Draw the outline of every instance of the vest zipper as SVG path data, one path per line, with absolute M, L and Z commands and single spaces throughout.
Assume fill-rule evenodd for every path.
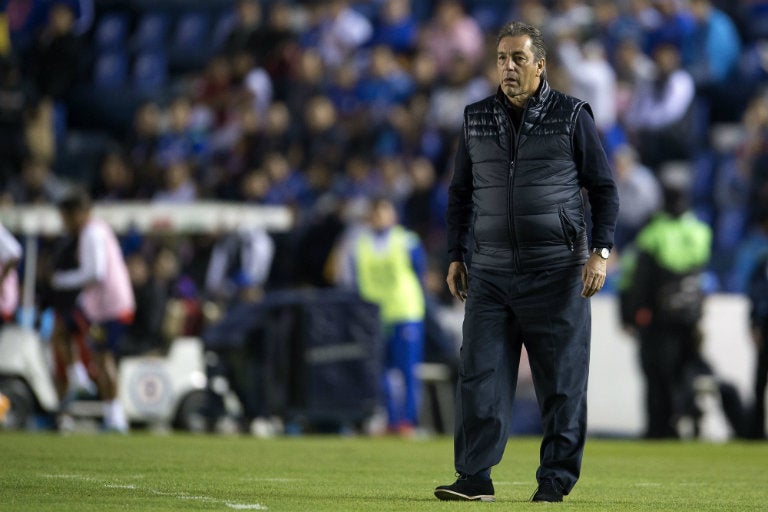
M 500 108 L 504 114 L 513 135 L 512 142 L 509 147 L 509 153 L 508 157 L 510 164 L 508 178 L 508 197 L 507 206 L 508 228 L 512 248 L 513 262 L 513 271 L 521 271 L 517 239 L 515 231 L 513 229 L 513 195 L 515 172 L 515 160 L 512 154 L 514 145 L 514 152 L 515 158 L 518 153 L 519 147 L 519 135 L 503 103 Z M 520 131 L 522 131 L 528 107 L 527 101 L 521 117 L 520 126 Z

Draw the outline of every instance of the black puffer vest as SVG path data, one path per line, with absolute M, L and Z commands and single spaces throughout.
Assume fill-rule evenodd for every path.
M 516 134 L 511 121 L 502 103 L 501 92 L 465 108 L 465 138 L 473 169 L 474 237 L 475 245 L 472 260 L 473 266 L 523 272 L 580 265 L 587 259 L 586 227 L 577 169 L 573 157 L 573 134 L 578 114 L 584 106 L 591 113 L 586 103 L 549 88 L 547 82 L 543 81 L 538 93 L 530 98 L 522 119 L 520 133 Z

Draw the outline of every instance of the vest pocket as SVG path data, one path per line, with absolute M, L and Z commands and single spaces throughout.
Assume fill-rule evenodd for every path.
M 558 207 L 558 214 L 564 239 L 570 251 L 573 252 L 577 233 L 577 231 L 567 214 L 563 205 L 561 203 Z

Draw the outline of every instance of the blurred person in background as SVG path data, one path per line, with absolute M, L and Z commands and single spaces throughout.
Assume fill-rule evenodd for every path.
M 384 45 L 379 45 L 372 48 L 368 67 L 362 75 L 356 85 L 356 97 L 367 110 L 366 122 L 378 125 L 384 120 L 393 106 L 405 103 L 413 92 L 414 88 L 413 78 L 401 66 L 392 50 Z
M 373 33 L 373 27 L 366 17 L 352 8 L 349 0 L 331 0 L 327 2 L 318 3 L 320 11 L 319 24 L 317 28 L 318 50 L 325 65 L 334 68 L 340 66 L 343 62 L 356 57 L 356 51 L 369 41 Z
M 3 6 L 3 10 L 0 11 L 0 57 L 4 57 L 9 55 L 11 51 L 11 47 L 10 34 L 8 24 L 8 18 L 5 11 L 5 6 Z
M 414 230 L 421 240 L 427 244 L 436 221 L 434 217 L 434 199 L 436 184 L 436 174 L 433 164 L 427 159 L 422 157 L 409 160 L 407 163 L 408 167 L 408 172 L 412 186 L 411 192 L 406 199 L 403 206 L 403 221 L 409 228 Z
M 695 87 L 692 76 L 681 67 L 680 52 L 672 43 L 662 42 L 653 49 L 653 57 L 656 68 L 655 76 L 652 80 L 639 82 L 636 87 L 624 121 L 634 146 L 638 149 L 642 163 L 656 171 L 662 163 L 672 160 L 682 160 L 691 157 L 695 141 L 693 118 Z
M 295 128 L 293 120 L 301 113 L 295 113 L 291 111 L 285 103 L 276 101 L 271 104 L 266 115 L 262 141 L 263 147 L 263 155 L 271 151 L 277 151 L 286 155 L 293 166 L 299 166 L 302 157 L 301 142 L 294 131 Z
M 755 345 L 757 355 L 755 365 L 753 406 L 751 423 L 749 427 L 748 436 L 757 439 L 766 439 L 765 410 L 766 387 L 768 383 L 768 252 L 764 251 L 754 268 L 747 285 L 747 295 L 750 301 L 750 322 L 752 339 Z M 768 211 L 765 211 L 761 223 L 764 233 L 768 234 Z
M 594 28 L 606 52 L 608 61 L 615 66 L 617 59 L 616 51 L 623 41 L 630 40 L 638 43 L 642 41 L 642 29 L 639 21 L 630 15 L 624 7 L 613 0 L 595 0 L 594 5 Z
M 126 257 L 126 262 L 136 303 L 135 313 L 133 322 L 127 328 L 121 344 L 121 355 L 134 355 L 148 353 L 156 353 L 165 349 L 168 344 L 163 328 L 170 292 L 168 284 L 154 276 L 146 255 L 140 251 L 136 251 Z
M 377 190 L 378 195 L 385 197 L 392 203 L 395 208 L 399 218 L 401 218 L 402 209 L 405 201 L 412 191 L 413 185 L 405 163 L 402 158 L 396 155 L 384 155 L 378 158 L 376 166 L 381 182 Z
M 243 52 L 235 55 L 232 61 L 232 69 L 234 84 L 238 86 L 237 94 L 244 99 L 244 106 L 250 102 L 251 108 L 260 116 L 265 116 L 273 100 L 274 90 L 271 77 L 259 61 L 255 60 L 251 55 Z M 235 106 L 241 101 L 234 101 Z
M 306 174 L 291 167 L 287 159 L 281 154 L 277 152 L 272 152 L 264 156 L 262 167 L 269 179 L 269 187 L 264 198 L 266 204 L 281 205 L 292 207 L 297 207 L 307 193 L 308 189 L 308 185 L 306 179 Z
M 296 70 L 289 81 L 284 84 L 284 88 L 276 91 L 277 98 L 284 102 L 292 116 L 301 116 L 305 110 L 309 99 L 325 94 L 325 68 L 321 57 L 316 48 L 304 48 L 297 57 Z M 295 131 L 292 135 L 296 135 Z
M 738 121 L 738 114 L 745 106 L 745 89 L 747 85 L 739 79 L 740 58 L 742 51 L 740 35 L 734 23 L 727 14 L 715 7 L 710 0 L 687 0 L 687 4 L 694 21 L 694 28 L 691 36 L 692 44 L 691 60 L 685 64 L 696 84 L 699 94 L 705 98 L 710 111 L 709 115 L 710 123 Z
M 343 174 L 336 181 L 334 185 L 334 192 L 345 200 L 366 200 L 375 195 L 381 184 L 371 159 L 366 151 L 356 150 L 348 154 L 344 162 Z
M 188 97 L 183 95 L 175 98 L 168 108 L 168 115 L 169 121 L 167 129 L 161 132 L 157 142 L 156 159 L 159 166 L 167 166 L 171 163 L 184 159 L 194 166 L 199 166 L 207 162 L 209 154 L 209 128 L 196 117 L 192 100 Z
M 615 236 L 616 247 L 623 248 L 634 240 L 638 232 L 645 224 L 662 206 L 662 192 L 658 180 L 651 170 L 644 166 L 638 161 L 636 151 L 629 145 L 621 145 L 615 149 L 612 158 L 612 164 L 616 177 L 616 181 L 621 207 L 618 214 Z
M 616 74 L 607 59 L 605 51 L 601 43 L 597 40 L 590 40 L 580 44 L 574 38 L 564 36 L 560 40 L 557 47 L 560 65 L 566 70 L 569 83 L 568 93 L 589 103 L 592 107 L 594 112 L 596 125 L 600 133 L 605 139 L 616 126 L 617 121 L 616 100 Z M 612 148 L 607 147 L 609 154 Z
M 23 79 L 20 70 L 12 57 L 0 55 L 0 189 L 4 189 L 12 177 L 20 175 L 22 162 L 27 149 L 27 144 L 25 138 L 27 119 L 34 105 L 33 87 Z
M 443 78 L 431 91 L 429 118 L 430 123 L 439 129 L 445 141 L 453 140 L 461 128 L 463 119 L 462 115 L 464 106 L 479 100 L 491 94 L 493 87 L 485 77 L 476 75 L 476 63 L 461 56 L 457 56 L 453 61 L 450 69 Z
M 652 54 L 660 43 L 669 44 L 675 47 L 680 55 L 682 62 L 689 63 L 692 56 L 693 46 L 692 36 L 695 22 L 685 3 L 678 0 L 633 0 L 631 4 L 636 16 L 640 19 L 644 29 L 644 49 L 646 53 Z
M 194 99 L 195 103 L 202 104 L 207 113 L 212 116 L 212 129 L 218 129 L 226 123 L 228 112 L 232 102 L 232 98 L 236 91 L 233 66 L 234 55 L 231 59 L 223 55 L 219 55 L 214 57 L 208 62 L 204 71 L 196 82 L 195 87 Z
M 161 129 L 161 121 L 162 113 L 159 105 L 151 100 L 139 105 L 134 114 L 133 121 L 124 145 L 124 149 L 136 174 L 137 198 L 147 198 L 156 187 L 160 170 L 157 158 Z
M 457 0 L 440 0 L 437 4 L 433 17 L 422 27 L 419 37 L 418 49 L 425 51 L 434 60 L 439 74 L 443 76 L 448 75 L 456 59 L 461 58 L 470 63 L 481 63 L 484 52 L 484 36 L 477 22 L 466 13 L 461 2 Z
M 317 158 L 322 158 L 336 166 L 341 166 L 346 153 L 350 134 L 348 134 L 338 122 L 338 113 L 332 101 L 325 95 L 310 97 L 304 106 L 302 132 L 303 158 L 301 168 L 306 168 L 311 161 Z
M 270 2 L 265 38 L 269 43 L 262 47 L 262 54 L 255 54 L 256 61 L 265 68 L 274 82 L 276 95 L 280 93 L 288 83 L 292 80 L 300 54 L 296 24 L 295 6 L 291 2 L 285 1 Z M 285 100 L 281 95 L 280 99 Z
M 5 323 L 11 322 L 18 306 L 19 298 L 19 287 L 18 276 L 16 268 L 21 259 L 22 253 L 22 247 L 13 235 L 0 223 L 0 326 Z
M 385 0 L 381 6 L 380 14 L 374 21 L 374 29 L 371 44 L 376 45 L 386 45 L 399 55 L 409 55 L 415 49 L 418 35 L 418 24 L 412 13 L 411 0 Z
M 679 438 L 677 420 L 689 413 L 684 402 L 685 397 L 692 394 L 686 376 L 687 367 L 697 360 L 701 335 L 699 325 L 703 310 L 704 294 L 702 274 L 711 256 L 712 232 L 708 225 L 697 219 L 690 210 L 689 193 L 691 182 L 691 169 L 685 164 L 671 163 L 661 171 L 664 206 L 639 233 L 635 241 L 635 264 L 625 269 L 630 275 L 626 292 L 623 296 L 624 323 L 637 332 L 639 343 L 639 358 L 646 385 L 645 396 L 646 427 L 644 436 L 648 439 Z
M 152 202 L 165 203 L 189 203 L 195 200 L 198 196 L 198 186 L 192 175 L 192 171 L 190 162 L 181 158 L 168 164 L 163 173 L 161 186 L 154 194 L 152 198 Z
M 330 183 L 327 182 L 325 192 L 306 213 L 305 217 L 299 225 L 294 247 L 300 248 L 296 253 L 297 257 L 291 262 L 292 268 L 278 265 L 278 275 L 281 267 L 286 270 L 282 274 L 292 281 L 293 285 L 325 288 L 336 286 L 335 268 L 337 247 L 340 237 L 345 234 L 346 223 L 344 218 L 345 202 L 339 199 L 329 192 Z M 330 170 L 325 163 L 319 161 L 312 164 L 309 170 L 310 175 L 320 175 L 325 177 L 325 181 L 330 182 Z
M 98 173 L 91 189 L 91 196 L 97 200 L 120 201 L 133 199 L 137 197 L 135 182 L 135 173 L 131 166 L 127 158 L 120 149 L 108 150 L 103 157 L 99 166 Z
M 34 156 L 27 156 L 23 161 L 21 174 L 10 181 L 5 193 L 14 204 L 50 204 L 55 203 L 63 197 L 67 189 L 65 184 L 54 174 L 46 161 Z
M 260 299 L 269 276 L 275 251 L 274 241 L 264 229 L 253 227 L 242 227 L 235 232 L 223 236 L 216 241 L 212 249 L 205 280 L 205 291 L 216 302 L 226 306 L 242 302 L 254 302 Z
M 265 49 L 269 46 L 263 21 L 263 10 L 260 0 L 238 0 L 235 4 L 235 13 L 234 22 L 223 44 L 224 55 L 232 56 L 241 51 L 246 51 L 252 55 L 261 57 Z
M 109 225 L 92 215 L 91 199 L 84 191 L 76 190 L 68 195 L 57 204 L 66 231 L 78 237 L 77 268 L 53 272 L 50 283 L 54 290 L 83 290 L 78 296 L 78 304 L 89 324 L 89 338 L 98 370 L 98 382 L 99 394 L 103 402 L 103 415 L 105 429 L 126 433 L 129 427 L 125 413 L 118 397 L 117 359 L 119 355 L 121 338 L 127 326 L 132 322 L 135 309 L 135 303 L 129 275 L 118 240 Z
M 736 153 L 738 159 L 740 172 L 747 183 L 748 200 L 746 205 L 748 218 L 748 224 L 735 252 L 735 256 L 728 279 L 728 289 L 738 293 L 746 293 L 749 282 L 749 278 L 761 257 L 768 252 L 768 231 L 763 228 L 768 196 L 768 94 L 761 93 L 750 99 L 741 124 L 744 130 L 743 139 Z
M 384 388 L 388 419 L 388 427 L 391 432 L 406 436 L 412 435 L 417 425 L 420 395 L 420 383 L 416 375 L 416 367 L 424 358 L 424 319 L 425 309 L 423 285 L 427 262 L 421 243 L 416 235 L 399 224 L 395 207 L 389 199 L 376 198 L 370 201 L 367 225 L 359 229 L 342 251 L 340 281 L 347 287 L 357 289 L 363 299 L 378 305 L 386 339 L 386 351 Z
M 639 43 L 630 37 L 621 41 L 615 49 L 613 67 L 617 76 L 616 93 L 617 114 L 620 120 L 624 118 L 633 98 L 634 91 L 638 84 L 651 82 L 655 74 L 655 66 L 652 59 L 643 52 Z
M 16 271 L 16 267 L 21 258 L 22 252 L 21 246 L 14 236 L 0 223 L 0 326 L 11 321 L 18 305 L 19 291 L 18 277 Z M 0 392 L 0 424 L 11 407 L 10 399 Z
M 53 312 L 54 323 L 51 335 L 51 344 L 53 351 L 54 373 L 54 381 L 60 400 L 60 408 L 57 422 L 59 430 L 66 431 L 74 429 L 74 421 L 68 411 L 69 404 L 76 399 L 96 396 L 99 393 L 94 381 L 98 380 L 97 370 L 92 363 L 93 359 L 92 349 L 88 345 L 88 322 L 77 303 L 81 288 L 55 289 L 51 286 L 50 278 L 53 273 L 61 271 L 70 271 L 79 267 L 79 235 L 68 233 L 52 242 L 47 251 L 41 253 L 39 264 L 41 278 L 38 283 L 39 306 L 41 310 L 49 310 Z
M 544 33 L 552 34 L 558 37 L 568 33 L 575 34 L 585 33 L 593 23 L 594 18 L 593 13 L 592 6 L 584 0 L 555 0 L 552 4 L 548 18 L 543 28 Z
M 57 1 L 52 3 L 48 16 L 47 25 L 39 36 L 28 63 L 32 67 L 30 73 L 34 78 L 40 94 L 57 102 L 64 101 L 79 78 L 80 64 L 81 41 L 74 31 L 75 16 L 70 4 L 65 1 Z
M 71 5 L 65 1 L 57 1 L 52 4 L 48 14 L 48 23 L 40 35 L 27 61 L 31 68 L 29 72 L 34 79 L 42 100 L 40 108 L 50 109 L 57 146 L 63 144 L 67 122 L 67 110 L 66 103 L 80 77 L 82 69 L 81 62 L 82 43 L 75 31 L 75 14 Z
M 163 319 L 162 333 L 164 339 L 170 341 L 179 336 L 198 336 L 202 328 L 203 319 L 201 294 L 198 293 L 199 283 L 203 282 L 210 254 L 209 237 L 198 237 L 191 240 L 184 238 L 173 240 L 155 249 L 152 263 L 151 274 L 155 285 L 164 289 L 167 296 L 166 309 Z

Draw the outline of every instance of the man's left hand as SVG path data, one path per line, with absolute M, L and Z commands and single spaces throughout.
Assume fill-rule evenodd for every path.
M 582 297 L 587 298 L 591 297 L 601 290 L 605 282 L 606 274 L 607 261 L 597 254 L 591 254 L 588 260 L 585 264 L 582 271 L 583 288 L 581 293 Z

